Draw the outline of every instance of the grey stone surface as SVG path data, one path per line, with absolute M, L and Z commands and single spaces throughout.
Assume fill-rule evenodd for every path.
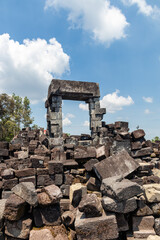
M 138 184 L 127 179 L 119 180 L 120 179 L 116 180 L 115 179 L 114 177 L 110 178 L 103 179 L 101 187 L 101 191 L 102 191 L 104 195 L 109 196 L 118 200 L 126 200 L 142 193 L 143 193 L 143 191 L 142 187 Z
M 5 199 L 1 199 L 0 202 L 0 230 L 3 226 L 4 217 L 5 205 L 7 200 Z
M 84 218 L 83 213 L 77 211 L 75 223 L 75 226 L 77 237 L 78 240 L 88 240 L 92 239 L 97 240 L 101 240 L 116 239 L 118 236 L 118 228 L 115 215 L 114 214 L 110 214 L 106 215 L 104 212 L 103 215 L 99 217 L 89 218 Z
M 125 177 L 136 170 L 139 166 L 139 164 L 135 162 L 135 160 L 130 156 L 126 150 L 123 150 L 114 155 L 109 157 L 94 165 L 94 168 L 95 172 L 100 179 L 101 179 L 110 178 L 108 177 L 123 175 L 123 177 Z
M 31 182 L 23 182 L 16 185 L 16 186 L 12 188 L 12 192 L 13 192 L 17 195 L 19 196 L 32 206 L 36 206 L 38 204 L 38 200 L 36 190 L 34 184 Z
M 81 201 L 78 207 L 78 208 L 80 212 L 84 212 L 85 216 L 85 217 L 89 218 L 87 217 L 97 217 L 102 216 L 103 210 L 101 203 L 101 199 L 99 198 L 94 194 L 87 194 Z
M 17 221 L 11 222 L 7 220 L 5 223 L 5 234 L 8 236 L 19 239 L 28 239 L 29 235 L 32 225 L 32 219 L 28 218 L 23 218 L 25 219 L 21 219 Z
M 118 201 L 109 197 L 105 197 L 105 195 L 102 200 L 102 204 L 105 211 L 109 211 L 119 213 L 128 213 L 134 211 L 137 207 L 137 202 L 135 197 L 122 201 Z

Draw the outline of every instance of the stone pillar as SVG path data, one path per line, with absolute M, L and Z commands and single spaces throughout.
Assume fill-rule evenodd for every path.
M 62 127 L 62 97 L 60 96 L 53 95 L 51 98 L 50 103 L 47 107 L 47 119 L 49 135 L 50 139 L 54 139 L 59 142 L 58 139 L 61 139 L 62 137 L 63 132 Z
M 89 99 L 88 99 L 87 103 L 89 103 L 89 109 L 90 121 L 90 125 L 91 135 L 93 139 L 95 139 L 99 137 L 100 128 L 102 127 L 102 122 L 103 116 L 106 112 L 106 109 L 104 108 L 100 108 L 100 103 L 99 98 L 91 98 Z

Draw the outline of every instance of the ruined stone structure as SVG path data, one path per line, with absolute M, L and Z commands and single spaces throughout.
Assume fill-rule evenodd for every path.
M 70 100 L 85 101 L 88 105 L 89 103 L 90 126 L 91 134 L 93 140 L 99 136 L 100 129 L 102 126 L 102 122 L 103 116 L 106 112 L 106 108 L 100 108 L 100 102 L 99 100 L 100 96 L 99 85 L 98 83 L 88 82 L 61 80 L 53 79 L 49 87 L 48 94 L 48 98 L 46 102 L 45 106 L 47 109 L 47 119 L 49 135 L 52 143 L 54 142 L 54 145 L 61 145 L 63 141 L 62 140 L 62 132 L 63 134 L 62 125 L 62 100 Z

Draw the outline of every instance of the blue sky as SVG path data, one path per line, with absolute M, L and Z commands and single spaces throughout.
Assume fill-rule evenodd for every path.
M 160 1 L 154 0 L 77 0 L 0 0 L 0 93 L 5 92 L 9 94 L 14 93 L 23 97 L 27 96 L 30 100 L 35 123 L 42 127 L 46 128 L 46 122 L 45 118 L 46 110 L 44 106 L 44 101 L 46 97 L 49 84 L 52 78 L 66 79 L 70 80 L 98 82 L 100 86 L 101 98 L 101 106 L 106 107 L 107 113 L 104 117 L 105 123 L 110 123 L 121 120 L 129 122 L 130 131 L 136 129 L 137 125 L 145 130 L 147 139 L 150 139 L 157 135 L 160 136 L 160 83 Z M 74 134 L 89 133 L 88 121 L 89 119 L 87 108 L 84 103 L 69 101 L 63 101 L 63 120 L 64 132 L 68 132 Z

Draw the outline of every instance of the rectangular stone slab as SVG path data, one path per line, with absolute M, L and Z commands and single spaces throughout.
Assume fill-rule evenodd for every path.
M 116 154 L 109 157 L 94 165 L 94 170 L 97 175 L 101 180 L 107 178 L 115 176 L 121 176 L 125 177 L 127 176 L 134 171 L 139 167 L 139 164 L 130 156 L 126 150 L 122 150 Z
M 67 80 L 63 80 L 53 79 L 49 87 L 48 92 L 48 100 L 52 94 L 59 95 L 63 96 L 62 97 L 62 99 L 75 100 L 80 100 L 84 101 L 88 99 L 90 97 L 100 97 L 99 85 L 98 83 L 90 82 L 71 81 Z
M 118 229 L 115 215 L 114 214 L 106 215 L 104 212 L 103 215 L 101 217 L 85 218 L 84 219 L 83 213 L 82 213 L 77 210 L 76 218 L 75 222 L 75 226 L 77 237 L 78 240 L 88 240 L 92 239 L 97 240 L 101 240 L 116 239 L 118 236 Z

